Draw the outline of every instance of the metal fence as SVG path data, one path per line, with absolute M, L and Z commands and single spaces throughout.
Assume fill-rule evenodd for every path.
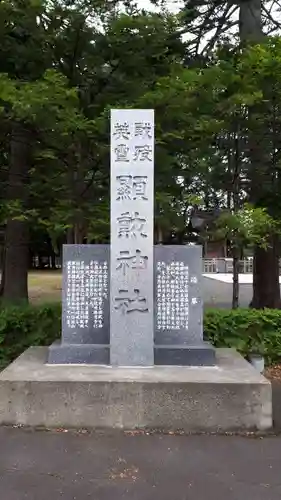
M 214 273 L 233 273 L 233 262 L 231 258 L 203 258 L 203 273 L 209 274 Z M 248 274 L 253 274 L 253 259 L 245 259 L 239 261 L 239 273 Z M 45 257 L 47 258 L 41 259 L 41 264 L 42 268 L 52 268 L 52 263 L 51 258 Z M 39 268 L 39 260 L 37 256 L 33 257 L 32 268 Z M 55 263 L 55 268 L 59 269 L 62 267 L 61 258 L 56 256 Z
M 203 273 L 209 274 L 214 273 L 233 273 L 233 263 L 232 259 L 228 258 L 217 258 L 209 259 L 205 258 L 203 261 Z M 246 274 L 253 274 L 253 259 L 245 259 L 239 261 L 239 273 Z
M 233 262 L 231 258 L 203 258 L 203 273 L 207 274 L 218 273 L 226 273 L 233 274 Z M 239 273 L 244 274 L 253 274 L 253 261 L 252 257 L 247 259 L 241 260 L 239 262 Z M 45 268 L 52 268 L 52 262 L 51 258 L 47 257 L 42 260 L 41 264 Z M 55 268 L 59 270 L 62 266 L 61 258 L 56 256 L 55 263 Z M 39 260 L 37 256 L 33 257 L 32 267 L 36 269 L 39 267 Z M 280 261 L 280 273 L 281 271 L 281 259 Z

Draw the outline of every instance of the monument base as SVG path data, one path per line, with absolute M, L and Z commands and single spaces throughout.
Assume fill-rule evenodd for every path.
M 48 353 L 48 347 L 32 347 L 24 353 L 0 374 L 0 424 L 53 427 L 141 429 L 180 430 L 187 432 L 208 432 L 239 430 L 263 430 L 270 429 L 272 425 L 272 405 L 271 384 L 237 353 L 230 349 L 216 349 L 217 366 L 211 367 L 154 366 L 149 368 L 115 368 L 104 366 L 83 365 L 77 366 L 66 365 L 62 366 L 46 364 Z
M 154 348 L 154 365 L 194 366 L 216 366 L 216 356 L 214 347 L 205 342 L 197 346 L 189 345 L 156 345 Z M 56 341 L 49 347 L 48 358 L 48 364 L 76 364 L 109 365 L 110 361 L 110 346 L 99 344 L 71 344 L 63 343 Z
M 48 360 L 48 364 L 90 364 L 105 365 L 109 364 L 110 356 L 110 346 L 101 344 L 73 344 L 61 343 L 60 341 L 56 341 L 49 347 Z
M 206 342 L 201 343 L 203 344 L 197 345 L 158 345 L 154 347 L 154 359 L 155 365 L 163 365 L 186 366 L 216 366 L 216 352 L 213 346 Z

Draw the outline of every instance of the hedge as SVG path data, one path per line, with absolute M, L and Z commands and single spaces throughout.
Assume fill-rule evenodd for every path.
M 43 345 L 49 345 L 60 336 L 61 326 L 61 307 L 59 303 L 56 304 L 35 306 L 8 306 L 0 309 L 0 368 L 5 366 L 17 357 L 26 349 L 31 346 Z
M 259 310 L 242 308 L 234 310 L 211 309 L 206 311 L 204 317 L 204 337 L 217 347 L 233 347 L 246 357 L 250 352 L 264 354 L 267 365 L 281 363 L 281 310 L 271 309 Z
M 204 318 L 204 337 L 218 347 L 234 347 L 245 356 L 251 352 L 259 352 L 265 355 L 267 364 L 271 364 L 281 362 L 281 310 L 264 310 L 244 309 L 230 310 L 210 309 L 205 311 Z M 61 304 L 18 307 L 7 307 L 0 309 L 0 367 L 5 366 L 31 345 L 49 345 L 60 336 L 61 324 Z

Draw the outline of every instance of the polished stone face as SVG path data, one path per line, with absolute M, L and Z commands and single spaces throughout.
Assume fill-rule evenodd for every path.
M 109 344 L 109 245 L 64 245 L 63 252 L 63 276 L 62 299 L 62 342 L 70 344 Z
M 149 366 L 154 364 L 153 349 L 154 321 L 153 300 L 153 265 L 154 201 L 154 110 L 112 110 L 111 119 L 111 252 L 110 301 L 110 358 L 113 365 L 138 365 Z
M 198 345 L 202 340 L 202 294 L 201 246 L 154 246 L 154 289 L 153 293 L 154 311 L 154 339 L 156 345 L 193 344 Z M 110 259 L 110 250 L 109 245 L 64 245 L 63 279 L 63 315 L 62 319 L 63 327 L 62 341 L 71 344 L 109 344 L 109 325 L 110 321 L 109 294 L 110 281 L 109 277 Z M 126 276 L 130 267 L 141 270 L 148 264 L 142 254 L 137 255 L 132 259 L 121 259 L 116 266 L 116 271 Z M 137 307 L 141 309 L 146 307 L 145 303 L 139 299 L 135 304 L 121 299 L 117 304 L 117 309 L 122 315 L 123 320 L 129 318 L 131 313 L 123 314 L 132 308 Z
M 203 334 L 202 313 L 203 309 L 202 298 L 202 248 L 199 246 L 184 246 L 173 245 L 169 246 L 155 246 L 154 283 L 155 305 L 155 344 L 192 344 L 199 345 L 203 339 Z

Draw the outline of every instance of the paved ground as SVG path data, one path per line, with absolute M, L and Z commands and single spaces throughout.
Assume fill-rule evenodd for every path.
M 281 496 L 280 454 L 281 444 L 281 437 L 253 438 L 222 436 L 163 436 L 159 435 L 125 436 L 120 434 L 94 435 L 63 433 L 31 432 L 19 429 L 9 429 L 1 428 L 0 433 L 0 483 L 1 499 L 6 500 L 122 500 L 204 500 L 209 497 L 218 500 L 280 500 Z
M 207 277 L 203 277 L 203 298 L 205 307 L 231 308 L 232 298 L 232 284 L 221 282 Z M 275 380 L 272 384 L 273 396 L 273 416 L 276 428 L 281 431 L 281 381 L 277 382 Z M 241 307 L 248 307 L 249 304 L 252 298 L 252 284 L 241 284 L 239 288 L 239 298 Z
M 0 498 L 4 500 L 124 500 L 204 500 L 209 497 L 218 500 L 281 500 L 281 477 L 280 473 L 281 455 L 281 436 L 258 438 L 249 438 L 234 436 L 166 436 L 156 435 L 130 436 L 117 433 L 97 434 L 32 431 L 17 429 L 0 428 Z M 227 308 L 231 306 L 232 285 L 204 278 L 204 305 Z M 273 410 L 276 430 L 281 431 L 281 382 L 273 382 Z M 249 304 L 252 294 L 252 285 L 240 285 L 240 305 L 245 307 Z
M 203 277 L 203 298 L 205 307 L 213 307 L 230 308 L 232 301 L 232 284 L 220 282 L 210 278 Z M 240 307 L 248 307 L 249 304 L 252 298 L 252 284 L 241 284 L 239 288 L 240 294 L 239 292 Z
M 273 412 L 273 418 L 274 426 L 276 431 L 281 432 L 281 380 L 273 380 L 271 381 L 272 385 L 272 390 Z

